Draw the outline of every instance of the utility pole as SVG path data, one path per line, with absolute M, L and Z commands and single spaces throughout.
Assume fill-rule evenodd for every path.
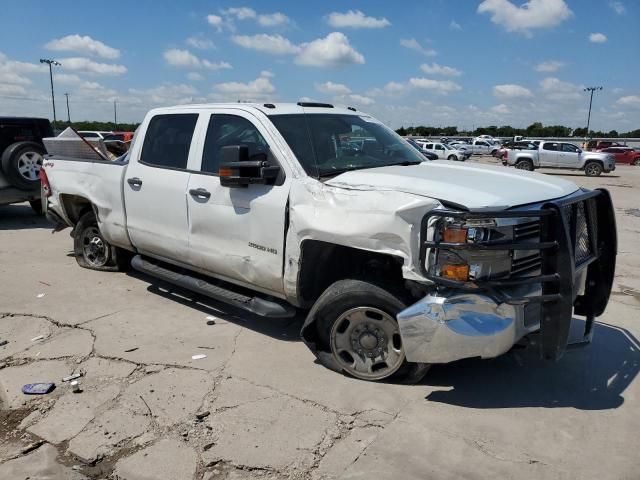
M 56 115 L 55 102 L 52 71 L 52 66 L 61 66 L 62 64 L 52 59 L 40 59 L 40 63 L 48 64 L 49 68 L 52 99 L 53 113 L 53 128 L 55 132 L 56 126 Z
M 114 107 L 114 130 L 117 130 L 117 106 L 115 98 L 113 103 Z
M 69 99 L 69 93 L 65 93 L 67 110 L 68 116 L 68 124 L 70 124 L 71 123 L 70 118 Z
M 587 128 L 586 135 L 585 135 L 588 139 L 589 135 L 590 117 L 591 113 L 592 103 L 594 91 L 601 90 L 599 91 L 603 90 L 603 86 L 598 86 L 596 87 L 588 87 L 584 88 L 585 93 L 586 92 L 590 92 L 590 98 L 588 114 Z

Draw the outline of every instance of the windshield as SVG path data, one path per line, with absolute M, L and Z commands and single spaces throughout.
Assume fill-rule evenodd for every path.
M 273 115 L 269 117 L 286 141 L 307 173 L 317 178 L 335 175 L 346 171 L 394 165 L 418 164 L 424 161 L 424 157 L 394 132 L 370 117 L 344 114 L 292 114 L 290 115 Z

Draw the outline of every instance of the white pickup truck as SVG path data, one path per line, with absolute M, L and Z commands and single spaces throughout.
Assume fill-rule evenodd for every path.
M 507 149 L 501 159 L 504 166 L 514 166 L 519 169 L 532 171 L 536 168 L 554 168 L 584 171 L 587 176 L 599 176 L 602 172 L 609 173 L 615 170 L 615 157 L 609 154 L 582 150 L 573 144 L 564 142 L 550 142 L 534 140 L 533 142 L 538 145 L 538 149 L 525 149 L 521 150 Z
M 611 290 L 616 256 L 615 217 L 607 190 L 585 190 L 559 178 L 449 161 L 429 161 L 377 120 L 352 108 L 338 108 L 325 104 L 233 104 L 186 105 L 149 111 L 126 157 L 116 162 L 49 156 L 44 163 L 42 178 L 49 219 L 73 229 L 75 255 L 80 266 L 102 270 L 133 268 L 180 286 L 264 316 L 280 317 L 307 311 L 300 335 L 324 365 L 361 379 L 376 380 L 423 371 L 430 365 L 471 357 L 491 358 L 502 354 L 526 336 L 539 331 L 541 355 L 556 360 L 565 350 L 573 314 L 586 316 L 584 342 L 590 339 L 594 318 L 604 311 Z M 361 147 L 353 148 L 354 139 L 367 138 Z

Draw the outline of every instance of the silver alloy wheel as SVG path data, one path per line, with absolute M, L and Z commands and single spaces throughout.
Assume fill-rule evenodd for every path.
M 521 161 L 517 163 L 516 163 L 515 167 L 518 169 L 526 170 L 527 171 L 531 171 L 532 169 L 531 164 L 527 161 Z
M 344 370 L 354 377 L 366 380 L 378 380 L 388 377 L 397 371 L 405 361 L 405 354 L 402 346 L 398 324 L 392 316 L 382 310 L 371 307 L 356 307 L 346 311 L 334 322 L 330 335 L 331 350 L 335 359 Z
M 588 165 L 587 164 L 586 171 L 587 172 L 585 172 L 587 176 L 597 176 L 601 173 L 601 169 L 598 164 L 592 163 Z
M 101 267 L 106 265 L 108 261 L 108 252 L 107 245 L 101 235 L 97 226 L 90 226 L 83 231 L 82 236 L 82 242 L 83 256 L 88 263 L 95 267 Z
M 33 151 L 26 151 L 18 158 L 18 171 L 23 178 L 30 181 L 34 181 L 38 180 L 43 161 L 43 157 L 40 153 Z

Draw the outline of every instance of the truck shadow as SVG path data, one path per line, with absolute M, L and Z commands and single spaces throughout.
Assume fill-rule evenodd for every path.
M 568 351 L 557 364 L 540 359 L 537 348 L 514 350 L 500 357 L 490 360 L 471 359 L 434 367 L 421 383 L 430 386 L 453 387 L 449 390 L 434 391 L 427 396 L 425 400 L 464 407 L 483 409 L 488 408 L 507 408 L 540 407 L 546 408 L 571 407 L 582 410 L 598 410 L 615 409 L 624 403 L 623 393 L 635 378 L 640 368 L 640 343 L 627 329 L 603 323 L 595 323 L 593 343 L 585 348 Z M 574 318 L 571 335 L 577 339 L 585 322 Z
M 202 312 L 206 316 L 210 315 L 222 320 L 237 325 L 282 341 L 300 341 L 300 331 L 306 315 L 304 312 L 299 312 L 295 317 L 287 318 L 270 318 L 262 317 L 232 306 L 206 297 L 136 271 L 132 270 L 126 274 L 148 283 L 147 291 Z
M 43 228 L 44 229 L 53 229 L 53 225 L 43 216 L 37 216 L 27 202 L 22 204 L 17 204 L 0 206 L 0 231 L 5 230 L 17 230 Z

